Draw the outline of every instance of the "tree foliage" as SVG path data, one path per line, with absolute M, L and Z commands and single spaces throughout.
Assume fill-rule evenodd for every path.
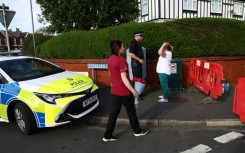
M 33 55 L 34 57 L 35 53 L 33 43 L 33 35 L 31 34 L 29 34 L 25 40 L 23 46 L 23 52 L 27 55 Z M 42 44 L 53 37 L 54 36 L 49 35 L 45 35 L 41 33 L 35 33 L 35 39 L 36 53 L 38 56 L 40 49 L 40 45 Z
M 89 30 L 92 28 L 96 28 L 98 29 L 116 25 L 123 23 L 134 21 L 138 17 L 139 13 L 138 0 L 35 0 L 40 6 L 43 14 L 39 16 L 39 22 L 49 22 L 48 31 L 53 32 L 59 33 L 66 32 L 74 30 Z

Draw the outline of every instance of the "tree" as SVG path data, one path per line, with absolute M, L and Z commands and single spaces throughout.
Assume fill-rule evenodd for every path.
M 102 28 L 110 26 L 117 25 L 133 21 L 139 17 L 139 11 L 138 0 L 101 0 L 99 10 L 99 22 L 97 22 L 97 26 L 98 28 Z
M 33 55 L 34 57 L 35 53 L 33 45 L 33 36 L 32 34 L 28 34 L 28 35 L 24 42 L 23 46 L 23 50 L 26 55 Z M 49 35 L 45 35 L 41 33 L 35 33 L 35 40 L 36 50 L 37 55 L 39 55 L 40 47 L 41 43 L 42 44 L 53 37 L 54 36 Z
M 103 28 L 116 25 L 123 23 L 130 22 L 134 21 L 139 15 L 139 11 L 138 0 L 35 0 L 40 6 L 42 11 L 42 15 L 38 18 L 40 22 L 49 22 L 48 31 L 53 32 L 60 33 L 75 30 L 89 30 L 93 27 L 94 28 Z
M 35 34 L 40 34 L 44 36 L 54 36 L 55 34 L 56 33 L 52 33 L 48 31 L 47 27 L 41 27 L 35 31 Z

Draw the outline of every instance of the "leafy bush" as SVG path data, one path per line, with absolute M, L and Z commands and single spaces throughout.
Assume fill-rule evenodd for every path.
M 137 31 L 144 31 L 144 39 L 142 44 L 147 50 L 147 58 L 158 58 L 157 52 L 159 48 L 164 41 L 170 42 L 174 47 L 174 57 L 178 57 L 182 58 L 187 57 L 212 56 L 224 56 L 245 55 L 245 25 L 244 21 L 233 20 L 229 19 L 205 18 L 196 18 L 194 19 L 182 19 L 170 22 L 158 23 L 130 23 L 98 30 L 90 31 L 73 31 L 62 34 L 49 40 L 41 45 L 39 57 L 40 56 L 47 58 L 106 58 L 110 55 L 109 48 L 109 41 L 113 39 L 118 39 L 124 42 L 125 48 L 128 48 L 130 42 L 133 38 L 133 33 Z
M 29 34 L 25 40 L 23 46 L 23 50 L 26 55 L 30 55 L 34 56 L 35 54 L 35 53 L 33 45 L 33 35 L 31 34 Z M 35 39 L 36 53 L 38 55 L 40 51 L 40 45 L 44 43 L 46 41 L 52 38 L 52 36 L 46 36 L 42 34 L 36 34 L 34 35 Z

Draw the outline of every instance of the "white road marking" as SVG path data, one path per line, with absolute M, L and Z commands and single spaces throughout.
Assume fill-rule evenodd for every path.
M 183 152 L 180 153 L 206 153 L 212 150 L 210 147 L 202 144 L 200 144 L 190 149 Z
M 219 137 L 214 138 L 214 140 L 220 143 L 223 143 L 224 144 L 236 139 L 245 136 L 243 134 L 232 131 L 232 132 L 226 134 Z

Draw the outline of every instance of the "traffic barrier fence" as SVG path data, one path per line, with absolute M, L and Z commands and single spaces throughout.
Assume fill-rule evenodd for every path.
M 222 66 L 219 64 L 211 62 L 207 62 L 207 61 L 196 58 L 192 58 L 190 62 L 189 77 L 189 81 L 191 85 L 213 98 L 216 99 L 221 96 L 224 92 L 224 86 L 226 83 L 223 72 L 223 66 Z
M 244 78 L 240 78 L 238 81 L 238 83 L 235 87 L 234 91 L 233 108 L 233 113 L 234 113 L 240 116 L 240 121 L 245 123 L 245 76 Z

